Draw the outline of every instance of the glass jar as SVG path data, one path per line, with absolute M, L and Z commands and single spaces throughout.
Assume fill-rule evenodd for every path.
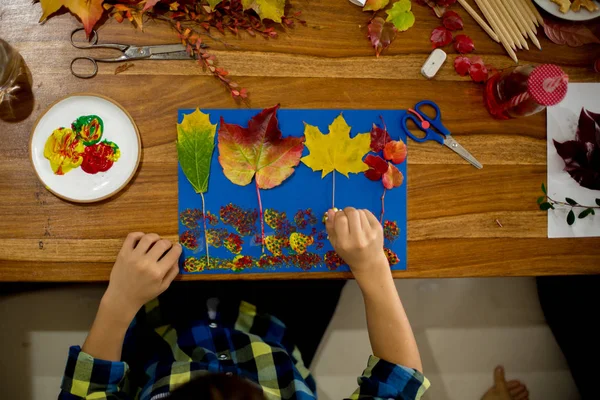
M 33 110 L 34 102 L 31 86 L 32 84 L 31 74 L 20 54 L 6 42 L 0 38 L 0 119 L 11 122 L 17 122 L 23 120 L 29 116 Z
M 487 81 L 484 92 L 484 103 L 490 114 L 498 119 L 504 119 L 524 117 L 540 112 L 548 106 L 558 104 L 566 94 L 568 83 L 568 76 L 556 65 L 546 64 L 535 67 L 530 65 L 510 68 L 493 76 Z

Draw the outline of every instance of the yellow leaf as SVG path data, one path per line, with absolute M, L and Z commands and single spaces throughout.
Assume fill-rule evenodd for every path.
M 261 20 L 265 19 L 269 19 L 277 23 L 281 23 L 281 18 L 284 14 L 285 2 L 287 0 L 242 0 L 242 5 L 244 10 L 253 9 L 259 16 Z
M 86 32 L 89 36 L 95 24 L 101 17 L 104 10 L 102 6 L 103 0 L 40 0 L 43 14 L 39 22 L 43 22 L 52 14 L 58 11 L 63 6 L 67 7 L 71 12 L 80 18 L 84 26 Z
M 314 171 L 322 170 L 322 177 L 335 170 L 348 177 L 348 173 L 359 173 L 370 169 L 361 159 L 370 151 L 370 133 L 365 133 L 357 134 L 354 138 L 350 138 L 350 128 L 341 114 L 340 114 L 329 127 L 329 134 L 323 135 L 317 127 L 305 123 L 305 136 L 306 140 L 305 145 L 311 152 L 300 160 Z

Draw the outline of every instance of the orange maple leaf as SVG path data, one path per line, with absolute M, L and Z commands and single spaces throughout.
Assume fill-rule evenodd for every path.
M 69 11 L 81 19 L 88 37 L 89 37 L 94 26 L 101 17 L 104 10 L 102 6 L 104 0 L 40 0 L 43 13 L 39 23 L 43 22 L 52 14 L 58 11 L 63 6 L 69 9 Z

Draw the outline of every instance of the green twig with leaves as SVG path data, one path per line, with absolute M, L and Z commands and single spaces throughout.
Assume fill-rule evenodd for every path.
M 595 215 L 595 210 L 600 208 L 600 199 L 595 199 L 596 205 L 590 206 L 580 204 L 572 198 L 566 197 L 564 202 L 555 200 L 548 196 L 546 188 L 544 183 L 542 183 L 541 187 L 544 194 L 537 199 L 537 203 L 542 211 L 553 210 L 557 208 L 554 206 L 563 207 L 570 207 L 571 209 L 567 215 L 566 222 L 567 220 L 568 225 L 573 225 L 576 219 L 575 215 L 576 213 L 576 209 L 582 209 L 577 216 L 578 219 L 583 219 L 591 215 Z

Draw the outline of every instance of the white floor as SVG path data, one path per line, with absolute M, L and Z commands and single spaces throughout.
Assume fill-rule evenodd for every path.
M 492 370 L 498 363 L 506 366 L 509 378 L 523 380 L 529 388 L 532 400 L 577 400 L 578 396 L 562 355 L 545 323 L 538 303 L 534 279 L 520 278 L 492 279 L 416 280 L 397 281 L 397 286 L 416 334 L 424 364 L 425 374 L 433 384 L 426 397 L 430 400 L 479 400 L 492 381 Z M 103 289 L 101 285 L 30 292 L 0 297 L 0 398 L 27 400 L 56 399 L 69 344 L 81 344 L 91 323 Z M 320 389 L 319 398 L 323 400 L 338 400 L 355 390 L 356 377 L 363 369 L 370 351 L 361 296 L 355 282 L 349 282 L 343 293 L 340 305 L 312 368 Z

